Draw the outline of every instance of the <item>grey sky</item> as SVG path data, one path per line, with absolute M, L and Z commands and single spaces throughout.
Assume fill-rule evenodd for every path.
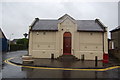
M 120 27 L 120 2 L 119 0 L 118 7 L 118 23 Z
M 0 23 L 0 26 L 2 26 L 2 29 L 7 37 L 8 38 L 10 38 L 10 34 L 14 33 L 12 34 L 15 34 L 11 36 L 12 40 L 14 38 L 21 38 L 23 37 L 23 33 L 28 32 L 29 26 L 31 24 L 35 17 L 39 17 L 41 19 L 57 19 L 63 15 L 67 13 L 75 19 L 84 20 L 93 20 L 97 18 L 99 18 L 108 28 L 110 30 L 118 26 L 118 3 L 116 2 L 82 2 L 61 2 L 57 3 L 53 2 L 52 3 L 42 2 L 6 2 L 2 3 L 2 11 L 2 23 Z M 1 6 L 1 3 L 0 5 Z

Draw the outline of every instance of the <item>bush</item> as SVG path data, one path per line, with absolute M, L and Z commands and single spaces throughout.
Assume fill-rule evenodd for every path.
M 11 44 L 10 47 L 10 51 L 23 50 L 27 49 L 25 45 L 19 44 Z
M 10 44 L 10 51 L 23 50 L 28 49 L 28 39 L 26 38 L 21 38 L 23 39 L 18 39 L 16 42 L 16 44 Z
M 24 38 L 17 40 L 17 44 L 23 45 L 25 48 L 28 48 L 28 39 Z

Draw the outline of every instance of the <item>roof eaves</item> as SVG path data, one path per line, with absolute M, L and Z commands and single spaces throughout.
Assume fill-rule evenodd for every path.
M 79 32 L 103 32 L 105 31 L 95 30 L 76 30 Z
M 59 31 L 57 30 L 44 30 L 40 29 L 42 30 L 30 30 L 33 31 Z

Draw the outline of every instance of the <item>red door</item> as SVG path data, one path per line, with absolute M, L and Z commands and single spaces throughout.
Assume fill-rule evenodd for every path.
M 63 38 L 63 54 L 66 55 L 71 55 L 71 33 L 69 32 L 65 32 Z

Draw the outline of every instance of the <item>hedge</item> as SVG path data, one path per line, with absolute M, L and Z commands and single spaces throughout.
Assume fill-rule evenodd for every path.
M 24 50 L 28 48 L 24 45 L 20 44 L 11 44 L 10 47 L 10 51 L 11 51 Z

